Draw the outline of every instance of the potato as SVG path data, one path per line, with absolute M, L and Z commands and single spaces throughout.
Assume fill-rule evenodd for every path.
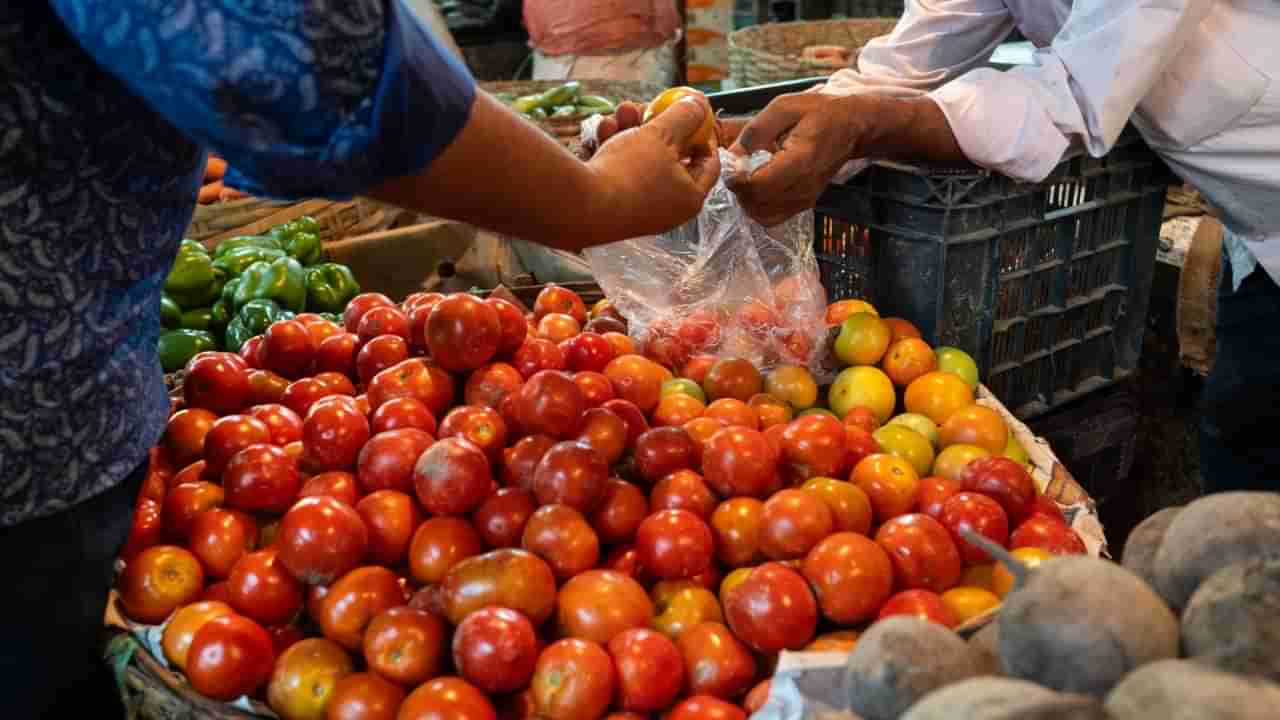
M 1273 682 L 1280 682 L 1280 558 L 1274 555 L 1269 558 L 1257 558 L 1232 564 L 1209 576 L 1193 594 L 1182 614 L 1181 633 L 1183 653 L 1224 671 L 1261 676 Z
M 998 652 L 999 625 L 998 618 L 994 618 L 986 626 L 969 638 L 968 643 L 975 656 L 981 675 L 993 675 L 998 676 L 1003 674 L 1003 670 Z
M 1174 506 L 1160 510 L 1146 518 L 1131 531 L 1124 544 L 1122 565 L 1135 573 L 1150 585 L 1155 586 L 1153 567 L 1154 558 L 1169 525 L 1183 507 Z
M 953 631 L 939 624 L 915 617 L 895 616 L 874 623 L 861 637 L 849 656 L 846 668 L 846 681 L 851 709 L 865 720 L 894 720 L 925 695 L 943 686 L 979 675 L 978 664 L 967 643 Z
M 1273 720 L 1280 715 L 1280 687 L 1259 679 L 1223 672 L 1196 661 L 1172 659 L 1151 663 L 1127 676 L 1106 698 L 1105 707 L 1116 720 Z
M 1234 562 L 1264 555 L 1280 547 L 1280 494 L 1260 491 L 1240 491 L 1214 494 L 1195 500 L 1176 515 L 1166 531 L 1154 560 L 1154 572 L 1157 590 L 1172 610 L 1181 611 L 1202 581 L 1218 570 Z
M 1093 698 L 1078 695 L 1060 694 L 1028 681 L 1005 678 L 982 677 L 962 681 L 930 693 L 902 716 L 902 720 L 1049 720 L 1108 720 L 1109 717 L 1099 701 Z

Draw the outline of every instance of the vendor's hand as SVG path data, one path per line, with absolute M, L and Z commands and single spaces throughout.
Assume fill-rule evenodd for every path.
M 798 213 L 812 208 L 832 178 L 857 151 L 874 115 L 858 96 L 842 97 L 811 93 L 779 96 L 743 129 L 732 149 L 735 154 L 746 155 L 761 150 L 775 153 L 771 161 L 747 177 L 733 180 L 730 184 L 744 208 L 752 218 L 767 226 L 776 225 Z
M 661 233 L 685 223 L 699 213 L 707 195 L 716 183 L 720 173 L 718 149 L 713 144 L 699 145 L 691 141 L 710 109 L 696 98 L 680 100 L 648 123 L 619 132 L 603 145 L 589 163 L 602 190 L 600 212 L 602 216 L 610 218 L 610 225 L 624 232 L 629 237 Z

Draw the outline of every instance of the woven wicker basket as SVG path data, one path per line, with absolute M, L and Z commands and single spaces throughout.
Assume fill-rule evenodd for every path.
M 405 211 L 364 198 L 343 202 L 315 199 L 294 203 L 285 203 L 250 198 L 206 205 L 198 205 L 186 233 L 185 237 L 202 243 L 211 249 L 224 240 L 235 236 L 263 234 L 272 228 L 303 216 L 315 217 L 320 226 L 321 241 L 331 242 L 350 235 L 355 235 L 387 229 L 404 221 Z
M 666 89 L 661 84 L 639 81 L 622 81 L 579 79 L 582 94 L 597 95 L 608 98 L 616 103 L 624 101 L 647 102 Z M 537 124 L 567 147 L 576 151 L 582 122 L 589 115 L 576 115 L 547 119 Z M 491 93 L 510 93 L 518 96 L 538 93 L 562 85 L 566 81 L 511 81 L 481 83 L 482 88 Z
M 759 25 L 732 32 L 729 37 L 730 75 L 737 87 L 749 87 L 828 74 L 831 68 L 809 64 L 801 58 L 805 47 L 819 45 L 833 45 L 846 47 L 853 51 L 850 63 L 856 63 L 857 51 L 873 38 L 888 34 L 899 22 L 894 18 L 862 18 L 842 20 L 808 21 Z

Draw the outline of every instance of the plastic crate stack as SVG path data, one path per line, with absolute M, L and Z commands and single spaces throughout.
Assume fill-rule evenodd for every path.
M 1064 161 L 1043 184 L 1025 184 L 982 170 L 940 171 L 885 163 L 875 165 L 843 185 L 832 185 L 819 202 L 815 246 L 829 299 L 867 298 L 885 315 L 910 319 L 933 343 L 958 347 L 973 355 L 990 390 L 1022 418 L 1033 417 L 1129 376 L 1137 369 L 1169 173 L 1160 160 L 1131 129 L 1104 158 L 1077 156 Z

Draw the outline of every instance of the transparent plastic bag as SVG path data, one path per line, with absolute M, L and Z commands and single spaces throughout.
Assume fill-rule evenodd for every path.
M 696 354 L 748 359 L 763 371 L 779 365 L 807 366 L 820 380 L 831 374 L 825 367 L 825 297 L 813 249 L 813 214 L 809 210 L 769 229 L 749 218 L 725 182 L 736 174 L 749 172 L 769 161 L 770 154 L 762 151 L 744 159 L 721 149 L 722 175 L 697 218 L 663 235 L 638 238 L 584 251 L 598 284 L 630 324 L 631 333 L 647 355 L 677 370 Z

